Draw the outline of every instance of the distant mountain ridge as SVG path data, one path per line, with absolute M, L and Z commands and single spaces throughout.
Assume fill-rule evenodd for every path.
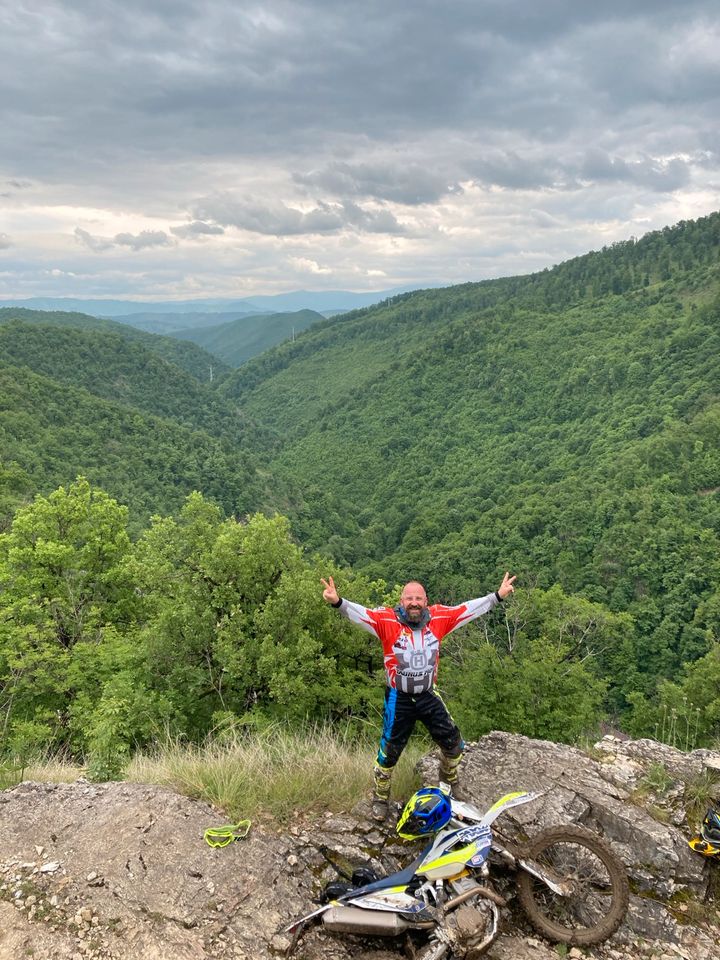
M 142 344 L 150 352 L 179 367 L 201 381 L 211 381 L 229 370 L 227 366 L 195 344 L 143 331 L 134 327 L 104 318 L 100 318 L 76 312 L 31 310 L 24 308 L 0 307 L 0 325 L 16 322 L 82 330 L 113 334 L 129 342 Z
M 120 318 L 133 314 L 219 313 L 242 313 L 283 312 L 310 309 L 320 312 L 336 312 L 368 306 L 416 287 L 404 286 L 376 292 L 330 291 L 296 291 L 273 295 L 261 295 L 244 298 L 203 298 L 195 300 L 161 301 L 143 301 L 131 299 L 101 299 L 38 297 L 0 300 L 0 307 L 18 307 L 37 310 L 77 311 L 99 317 Z

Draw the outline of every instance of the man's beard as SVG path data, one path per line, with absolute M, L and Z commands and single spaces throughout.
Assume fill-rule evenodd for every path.
M 406 618 L 412 623 L 419 624 L 422 619 L 422 615 L 423 611 L 422 608 L 414 607 L 412 608 L 406 608 Z

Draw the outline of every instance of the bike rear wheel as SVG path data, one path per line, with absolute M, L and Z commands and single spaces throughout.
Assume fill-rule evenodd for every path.
M 522 870 L 517 873 L 517 885 L 520 902 L 534 927 L 547 938 L 559 942 L 581 946 L 599 943 L 613 934 L 624 918 L 629 900 L 629 885 L 626 871 L 621 861 L 600 837 L 580 827 L 568 826 L 547 829 L 532 840 L 523 853 L 556 878 L 571 885 L 571 895 L 563 896 L 555 893 L 541 880 Z

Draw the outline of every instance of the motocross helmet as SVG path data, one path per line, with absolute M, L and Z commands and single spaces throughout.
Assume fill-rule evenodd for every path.
M 438 831 L 449 822 L 452 815 L 451 803 L 448 795 L 438 788 L 432 787 L 424 787 L 417 791 L 407 802 L 397 824 L 396 831 L 400 837 L 410 840 L 422 838 Z
M 716 809 L 709 808 L 702 822 L 701 831 L 702 838 L 708 842 L 716 846 L 720 845 L 720 815 Z

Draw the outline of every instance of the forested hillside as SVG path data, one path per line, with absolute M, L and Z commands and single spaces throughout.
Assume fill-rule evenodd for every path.
M 201 489 L 230 513 L 273 507 L 281 496 L 257 471 L 257 453 L 269 447 L 267 432 L 248 422 L 236 405 L 214 393 L 208 380 L 203 382 L 162 356 L 166 339 L 134 331 L 128 339 L 117 332 L 121 325 L 73 314 L 50 315 L 31 313 L 29 322 L 8 319 L 0 327 L 0 436 L 2 440 L 2 478 L 0 482 L 0 525 L 7 526 L 15 508 L 37 493 L 46 493 L 82 473 L 130 507 L 132 527 L 139 530 L 153 513 L 177 510 L 190 492 Z M 190 360 L 189 367 L 215 361 L 193 344 L 180 345 L 178 361 Z M 44 315 L 57 321 L 53 324 L 40 324 Z
M 287 339 L 294 339 L 295 335 L 313 324 L 325 320 L 322 315 L 312 310 L 302 310 L 294 312 L 243 316 L 227 323 L 172 331 L 171 336 L 192 341 L 233 367 L 238 367 L 252 357 Z
M 266 504 L 253 460 L 248 454 L 202 431 L 180 426 L 171 420 L 142 413 L 138 409 L 101 399 L 87 391 L 34 373 L 26 367 L 16 367 L 0 362 L 0 436 L 2 440 L 2 467 L 12 484 L 0 502 L 6 525 L 15 506 L 38 492 L 49 491 L 82 473 L 132 508 L 133 527 L 146 522 L 151 513 L 178 510 L 187 494 L 201 488 L 227 512 L 243 514 Z
M 518 574 L 519 591 L 506 608 L 455 635 L 446 646 L 441 683 L 468 738 L 496 727 L 561 740 L 575 740 L 604 720 L 676 743 L 712 742 L 720 726 L 720 213 L 582 257 L 536 275 L 419 292 L 320 323 L 219 380 L 196 379 L 113 329 L 63 321 L 64 329 L 13 322 L 0 329 L 0 510 L 0 730 L 15 750 L 44 743 L 92 755 L 105 773 L 118 769 L 134 744 L 149 743 L 161 728 L 197 739 L 218 723 L 323 717 L 365 720 L 382 699 L 381 660 L 369 639 L 342 622 L 319 598 L 319 576 L 333 572 L 341 592 L 364 603 L 392 599 L 396 582 L 420 577 L 434 600 L 453 601 L 493 591 L 507 568 Z M 245 516 L 258 509 L 287 516 Z
M 160 356 L 141 341 L 128 340 L 114 332 L 12 321 L 0 326 L 0 355 L 5 363 L 29 368 L 35 372 L 71 387 L 83 389 L 101 398 L 133 407 L 156 416 L 167 417 L 191 429 L 202 429 L 214 436 L 222 436 L 238 444 L 243 443 L 245 426 L 235 405 L 222 399 L 208 389 L 208 381 L 202 382 L 179 366 Z
M 169 337 L 152 334 L 120 322 L 95 317 L 80 313 L 57 311 L 43 311 L 12 307 L 13 308 L 0 308 L 0 324 L 18 321 L 27 324 L 40 324 L 81 330 L 113 333 L 129 342 L 139 343 L 151 352 L 186 371 L 202 382 L 206 382 L 219 377 L 229 369 L 220 360 L 208 354 L 196 345 Z
M 547 590 L 553 585 L 633 617 L 615 703 L 624 710 L 631 691 L 652 691 L 658 676 L 676 676 L 682 663 L 704 654 L 718 634 L 720 531 L 720 282 L 720 214 L 581 257 L 541 274 L 402 296 L 375 308 L 332 320 L 243 367 L 220 388 L 283 439 L 271 471 L 299 483 L 304 495 L 291 512 L 301 541 L 331 550 L 336 559 L 393 580 L 418 575 L 435 595 L 457 599 L 486 588 L 508 566 L 525 582 Z

